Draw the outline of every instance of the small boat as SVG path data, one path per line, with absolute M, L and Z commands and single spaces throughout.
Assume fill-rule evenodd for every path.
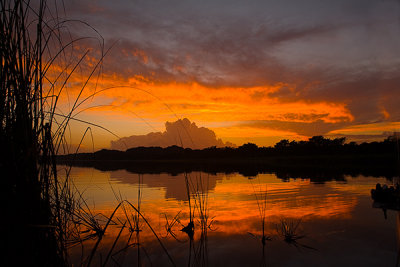
M 399 184 L 396 184 L 396 186 L 387 186 L 386 184 L 382 186 L 380 183 L 377 183 L 375 189 L 371 189 L 371 197 L 374 201 L 374 207 L 387 208 L 387 209 L 400 210 L 400 188 Z

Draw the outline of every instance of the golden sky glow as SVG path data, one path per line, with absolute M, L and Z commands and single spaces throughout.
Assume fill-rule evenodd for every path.
M 393 13 L 395 3 L 368 3 L 365 7 L 375 11 L 361 15 L 351 9 L 343 9 L 340 4 L 330 3 L 320 7 L 319 12 L 310 12 L 311 8 L 294 7 L 286 10 L 277 4 L 260 2 L 256 5 L 245 8 L 238 3 L 227 8 L 222 4 L 215 5 L 211 14 L 206 4 L 176 3 L 173 10 L 170 5 L 161 5 L 155 10 L 150 3 L 139 6 L 122 1 L 111 5 L 105 1 L 91 2 L 84 1 L 78 5 L 66 5 L 71 17 L 88 22 L 97 32 L 79 23 L 69 25 L 70 38 L 91 37 L 76 42 L 71 50 L 71 57 L 56 63 L 47 75 L 53 82 L 61 71 L 69 72 L 87 51 L 83 61 L 69 78 L 60 100 L 59 110 L 67 112 L 81 88 L 85 85 L 81 100 L 98 91 L 75 111 L 76 117 L 105 127 L 120 137 L 165 131 L 164 122 L 186 118 L 200 126 L 213 130 L 220 139 L 240 145 L 249 141 L 264 146 L 272 145 L 283 138 L 303 140 L 315 135 L 344 136 L 356 141 L 382 140 L 390 132 L 399 130 L 400 113 L 397 102 L 400 98 L 398 86 L 400 79 L 398 68 L 400 62 L 397 14 Z M 116 137 L 93 127 L 94 149 L 107 148 Z M 70 144 L 78 144 L 87 126 L 72 122 Z M 92 141 L 84 141 L 85 150 L 93 146 Z M 104 51 L 108 51 L 101 65 L 97 65 Z M 63 75 L 56 84 L 61 84 L 69 75 Z M 94 68 L 94 74 L 85 86 L 86 80 Z
M 77 110 L 78 118 L 104 126 L 121 137 L 158 131 L 164 131 L 164 122 L 187 118 L 199 126 L 210 128 L 215 132 L 218 138 L 238 144 L 253 142 L 261 146 L 267 146 L 272 145 L 282 139 L 306 140 L 312 133 L 313 129 L 302 130 L 302 126 L 309 127 L 314 123 L 315 134 L 320 134 L 318 124 L 339 125 L 351 125 L 355 118 L 348 109 L 345 103 L 339 103 L 324 101 L 309 103 L 303 100 L 287 102 L 281 102 L 277 97 L 268 97 L 268 93 L 273 93 L 280 84 L 275 87 L 227 88 L 211 88 L 194 83 L 186 84 L 179 83 L 157 84 L 145 81 L 137 77 L 126 80 L 116 77 L 103 76 L 96 90 L 100 91 L 106 89 L 87 101 Z M 359 134 L 380 135 L 384 132 L 396 131 L 399 127 L 399 122 L 357 125 L 345 127 L 324 133 L 328 135 L 346 134 L 345 135 Z M 95 141 L 96 147 L 109 147 L 109 140 L 115 140 L 115 136 L 110 135 L 92 127 L 96 137 Z M 75 97 L 83 81 L 80 81 L 76 88 L 69 88 L 68 97 L 62 98 L 61 105 L 67 108 L 69 101 Z M 94 90 L 86 89 L 80 99 L 84 99 L 93 94 Z M 270 126 L 262 124 L 266 121 L 270 122 Z M 82 124 L 80 132 L 87 126 Z M 295 125 L 285 127 L 285 123 Z

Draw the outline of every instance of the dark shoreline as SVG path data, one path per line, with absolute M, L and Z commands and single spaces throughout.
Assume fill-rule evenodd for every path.
M 274 173 L 282 179 L 295 178 L 310 178 L 318 181 L 333 180 L 344 180 L 345 175 L 355 176 L 359 175 L 391 178 L 400 174 L 400 158 L 397 140 L 396 136 L 389 137 L 381 142 L 377 142 L 357 144 L 353 142 L 345 144 L 345 138 L 329 139 L 319 136 L 315 136 L 306 141 L 297 141 L 282 140 L 273 147 L 259 147 L 255 144 L 248 143 L 236 148 L 228 147 L 212 147 L 201 149 L 182 148 L 178 146 L 163 147 L 136 147 L 123 151 L 102 149 L 93 153 L 82 153 L 57 156 L 57 162 L 76 166 L 91 167 L 104 171 L 124 169 L 133 173 L 168 173 L 174 175 L 196 171 L 200 171 L 212 174 L 219 173 L 238 173 L 248 177 L 253 177 L 261 173 Z
M 106 171 L 125 170 L 132 173 L 149 174 L 167 173 L 174 175 L 199 171 L 211 174 L 222 173 L 238 173 L 248 177 L 253 177 L 259 174 L 266 173 L 275 173 L 280 179 L 299 178 L 309 178 L 317 181 L 340 180 L 344 180 L 344 176 L 349 175 L 354 177 L 359 175 L 391 178 L 398 175 L 398 168 L 396 163 L 396 159 L 388 155 L 355 155 L 338 156 L 321 155 L 317 156 L 288 156 L 257 158 L 224 158 L 190 159 L 164 159 L 120 160 L 102 159 L 98 160 L 80 159 L 66 159 L 62 156 L 57 160 L 58 164 L 82 167 L 92 167 L 101 171 Z

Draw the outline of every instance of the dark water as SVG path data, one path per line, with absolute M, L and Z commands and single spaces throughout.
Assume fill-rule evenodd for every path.
M 117 210 L 113 224 L 109 226 L 94 256 L 94 265 L 104 262 L 108 255 L 107 266 L 130 266 L 134 265 L 153 266 L 172 266 L 171 260 L 178 266 L 396 266 L 398 258 L 398 237 L 399 215 L 397 211 L 388 210 L 386 220 L 382 209 L 374 208 L 369 192 L 378 183 L 392 183 L 383 177 L 359 176 L 354 177 L 345 175 L 338 179 L 319 179 L 282 177 L 278 178 L 276 174 L 259 174 L 250 178 L 237 173 L 227 174 L 211 174 L 200 172 L 173 175 L 164 173 L 156 174 L 136 174 L 124 170 L 102 171 L 92 168 L 73 167 L 71 174 L 74 183 L 84 197 L 93 214 L 110 216 L 120 199 L 127 199 L 136 207 L 140 207 L 140 211 L 147 220 L 165 248 L 164 250 L 155 236 L 143 219 L 139 220 L 140 232 L 130 232 L 127 227 L 121 230 L 123 223 L 129 224 L 122 209 Z M 76 265 L 89 256 L 96 240 L 88 240 L 83 243 L 83 248 L 79 245 L 71 248 L 71 257 Z M 293 234 L 298 239 L 291 242 L 285 242 L 282 230 L 283 224 L 297 226 Z M 186 233 L 179 231 L 190 222 L 189 208 L 193 211 L 194 231 L 193 241 Z M 126 207 L 127 214 L 137 214 L 133 209 Z M 269 240 L 262 242 L 263 233 Z M 190 192 L 190 206 L 187 191 L 188 187 Z M 119 241 L 113 244 L 117 236 Z

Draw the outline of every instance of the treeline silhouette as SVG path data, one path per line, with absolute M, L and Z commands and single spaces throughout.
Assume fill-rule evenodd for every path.
M 353 142 L 345 143 L 345 137 L 341 138 L 329 139 L 322 136 L 315 136 L 306 141 L 290 141 L 286 139 L 280 141 L 272 147 L 259 147 L 251 142 L 235 148 L 229 147 L 211 147 L 203 149 L 198 149 L 184 148 L 177 146 L 171 146 L 166 148 L 156 147 L 137 147 L 128 149 L 125 151 L 103 149 L 93 153 L 82 153 L 65 155 L 61 155 L 57 158 L 61 160 L 177 160 L 206 159 L 247 159 L 279 157 L 317 158 L 321 159 L 326 158 L 349 158 L 370 157 L 376 159 L 381 158 L 387 160 L 395 160 L 398 156 L 398 143 L 395 136 L 391 136 L 380 142 L 363 143 L 359 144 Z
M 213 174 L 218 173 L 239 173 L 247 177 L 253 177 L 260 173 L 274 173 L 283 180 L 291 178 L 307 178 L 315 181 L 344 180 L 345 175 L 355 176 L 359 175 L 374 176 L 384 176 L 390 179 L 398 174 L 398 159 L 397 140 L 392 136 L 381 142 L 377 142 L 357 144 L 353 142 L 345 143 L 345 138 L 328 139 L 321 136 L 315 136 L 306 141 L 296 141 L 282 140 L 272 147 L 259 147 L 251 142 L 236 148 L 225 147 L 221 148 L 212 147 L 200 150 L 196 150 L 174 146 L 165 148 L 157 147 L 142 147 L 132 148 L 125 151 L 109 150 L 104 149 L 93 153 L 84 153 L 59 156 L 59 163 L 71 164 L 76 166 L 91 167 L 104 171 L 123 169 L 133 173 L 167 173 L 174 175 L 185 172 L 200 171 Z

